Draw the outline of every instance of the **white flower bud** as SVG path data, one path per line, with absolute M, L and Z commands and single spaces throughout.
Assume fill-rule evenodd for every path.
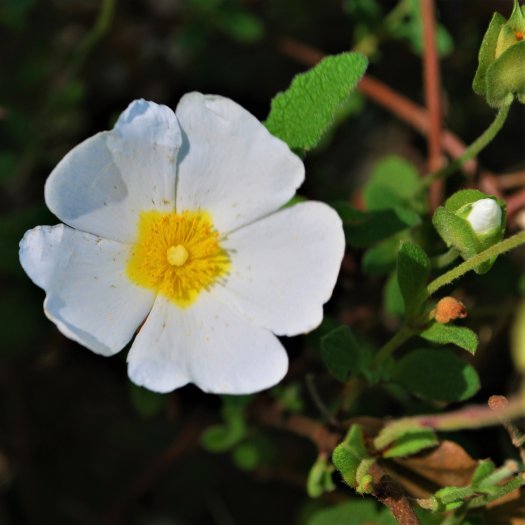
M 502 219 L 502 213 L 501 208 L 495 200 L 490 198 L 485 198 L 472 203 L 472 207 L 466 219 L 470 224 L 475 233 L 483 235 L 489 234 L 500 228 Z

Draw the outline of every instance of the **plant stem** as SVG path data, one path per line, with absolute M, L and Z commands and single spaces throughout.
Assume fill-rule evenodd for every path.
M 418 332 L 411 327 L 405 325 L 380 349 L 373 359 L 372 366 L 376 367 L 381 364 L 398 348 L 405 342 Z
M 475 268 L 482 263 L 525 243 L 525 230 L 508 238 L 492 246 L 438 277 L 427 285 L 425 300 L 432 295 L 439 289 L 455 280 Z
M 427 187 L 437 180 L 445 179 L 461 167 L 465 162 L 474 158 L 492 141 L 501 129 L 507 118 L 510 109 L 510 105 L 500 108 L 495 118 L 488 128 L 456 159 L 444 168 L 421 179 L 421 183 L 423 187 Z

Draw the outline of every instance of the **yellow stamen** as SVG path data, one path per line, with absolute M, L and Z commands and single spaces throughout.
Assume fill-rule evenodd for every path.
M 192 304 L 204 289 L 208 289 L 229 272 L 230 259 L 226 251 L 220 246 L 218 232 L 214 229 L 210 215 L 202 211 L 185 211 L 181 213 L 170 212 L 144 211 L 139 216 L 137 241 L 132 247 L 126 269 L 127 276 L 134 283 L 163 295 L 179 306 L 186 307 Z

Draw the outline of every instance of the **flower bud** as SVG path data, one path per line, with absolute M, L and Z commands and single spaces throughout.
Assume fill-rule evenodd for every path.
M 513 10 L 508 21 L 500 13 L 495 13 L 484 36 L 480 49 L 478 66 L 473 83 L 473 88 L 476 93 L 485 97 L 490 106 L 498 108 L 510 104 L 516 96 L 520 102 L 525 103 L 525 70 L 522 66 L 525 59 L 525 7 L 520 7 L 518 0 L 515 0 Z
M 475 233 L 479 236 L 485 235 L 489 235 L 499 230 L 501 226 L 502 214 L 501 208 L 495 200 L 490 198 L 486 198 L 475 202 L 471 205 L 470 211 L 466 217 L 466 219 L 470 224 Z
M 439 207 L 434 214 L 433 223 L 441 237 L 449 248 L 455 248 L 463 258 L 467 260 L 488 248 L 502 239 L 504 234 L 506 214 L 506 206 L 502 200 L 487 195 L 477 190 L 463 190 L 457 192 L 448 199 L 443 207 Z M 489 270 L 495 260 L 486 261 L 476 268 L 477 273 L 483 273 Z

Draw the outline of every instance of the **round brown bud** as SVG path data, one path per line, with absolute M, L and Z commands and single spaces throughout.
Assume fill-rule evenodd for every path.
M 447 323 L 458 318 L 462 319 L 467 316 L 467 312 L 463 303 L 450 295 L 439 300 L 434 311 L 434 318 L 439 323 Z
M 499 395 L 491 395 L 488 401 L 488 405 L 491 410 L 496 411 L 505 409 L 508 405 L 508 400 L 505 396 Z

